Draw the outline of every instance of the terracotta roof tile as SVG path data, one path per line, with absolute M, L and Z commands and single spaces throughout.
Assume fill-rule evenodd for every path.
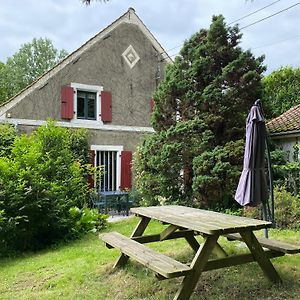
M 272 134 L 276 133 L 280 133 L 294 131 L 300 131 L 300 104 L 291 108 L 287 111 L 281 115 L 273 119 L 267 123 L 267 127 L 270 133 Z

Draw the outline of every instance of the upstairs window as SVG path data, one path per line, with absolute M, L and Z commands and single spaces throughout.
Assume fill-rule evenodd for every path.
M 77 118 L 80 119 L 96 120 L 97 111 L 96 110 L 96 101 L 97 97 L 96 92 L 90 92 L 77 90 Z
M 110 91 L 104 91 L 102 86 L 89 85 L 77 83 L 71 83 L 70 86 L 62 86 L 61 91 L 61 118 L 64 120 L 70 120 L 73 122 L 87 123 L 90 122 L 99 121 L 103 123 L 108 123 L 112 122 L 112 95 Z

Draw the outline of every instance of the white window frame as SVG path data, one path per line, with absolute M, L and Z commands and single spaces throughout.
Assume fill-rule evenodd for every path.
M 121 190 L 120 189 L 121 179 L 121 152 L 123 151 L 124 147 L 120 145 L 91 145 L 90 149 L 93 151 L 116 151 L 117 153 L 117 163 L 116 161 L 117 167 L 117 172 L 116 183 L 117 191 Z M 94 160 L 94 164 L 96 167 L 96 161 L 97 157 L 95 154 Z M 96 187 L 97 189 L 97 186 Z
M 92 124 L 96 122 L 103 124 L 102 120 L 101 119 L 101 100 L 100 102 L 101 97 L 101 93 L 103 90 L 103 86 L 89 85 L 77 83 L 71 83 L 71 86 L 74 90 L 74 118 L 70 121 L 73 123 L 83 123 L 85 124 L 90 123 Z M 94 120 L 82 119 L 78 119 L 77 116 L 77 91 L 94 92 L 96 93 L 96 119 Z

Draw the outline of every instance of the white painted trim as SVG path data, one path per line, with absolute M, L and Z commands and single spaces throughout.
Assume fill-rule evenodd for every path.
M 90 85 L 78 83 L 76 83 L 73 82 L 69 85 L 75 89 L 83 90 L 84 91 L 99 92 L 103 91 L 103 87 L 102 86 Z
M 120 190 L 121 178 L 121 152 L 123 151 L 124 147 L 121 145 L 91 145 L 90 149 L 94 151 L 116 151 L 117 153 L 117 158 L 116 156 L 117 162 L 117 171 L 116 186 L 118 190 Z M 96 154 L 94 164 L 96 167 Z
M 137 53 L 133 47 L 132 45 L 129 45 L 127 49 L 122 53 L 122 55 L 125 61 L 128 65 L 130 68 L 131 70 L 135 65 L 140 59 L 139 55 Z M 130 52 L 132 52 L 135 58 L 133 62 L 131 62 L 127 56 Z
M 123 146 L 107 145 L 91 145 L 91 150 L 98 151 L 119 151 L 119 152 L 123 151 L 124 147 Z
M 101 119 L 101 93 L 103 90 L 103 86 L 89 85 L 78 83 L 71 83 L 71 86 L 74 90 L 74 118 L 69 122 L 74 123 L 78 123 L 83 124 L 87 122 L 92 124 L 95 122 L 100 122 L 102 125 L 103 123 Z M 96 120 L 77 119 L 77 90 L 82 91 L 91 92 L 95 92 L 96 94 Z
M 80 56 L 94 45 L 105 37 L 118 26 L 123 23 L 129 23 L 137 25 L 140 29 L 151 42 L 156 50 L 162 55 L 164 60 L 168 63 L 172 63 L 172 60 L 162 47 L 149 30 L 139 18 L 135 13 L 134 9 L 130 8 L 128 11 L 115 21 L 97 34 L 83 45 L 72 53 L 59 63 L 51 69 L 45 73 L 29 86 L 22 91 L 8 102 L 0 107 L 0 119 L 7 114 L 5 113 L 19 103 L 24 98 L 29 95 L 35 90 L 44 86 L 48 81 L 50 79 L 68 65 L 73 62 L 80 58 Z
M 98 130 L 109 131 L 113 131 L 136 132 L 146 132 L 151 133 L 155 132 L 153 128 L 151 127 L 126 126 L 120 125 L 109 125 L 97 124 L 93 121 L 89 122 L 78 122 L 78 119 L 77 122 L 68 122 L 60 121 L 56 122 L 56 125 L 59 126 L 70 128 L 81 128 Z M 46 125 L 48 121 L 42 120 L 36 120 L 20 119 L 6 118 L 2 118 L 1 120 L 0 118 L 0 123 L 5 123 L 17 125 L 38 126 Z

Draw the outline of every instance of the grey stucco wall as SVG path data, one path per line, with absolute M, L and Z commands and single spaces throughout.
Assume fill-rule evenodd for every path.
M 123 146 L 124 150 L 128 150 L 134 152 L 137 146 L 142 140 L 144 136 L 152 133 L 132 132 L 125 132 L 127 131 L 122 132 L 105 130 L 87 130 L 88 136 L 89 145 L 102 145 L 111 146 L 109 145 L 118 146 Z M 20 125 L 17 127 L 19 134 L 24 133 L 29 134 L 33 132 L 38 126 L 28 126 Z
M 285 155 L 285 159 L 291 162 L 294 161 L 294 151 L 295 153 L 294 146 L 297 144 L 299 144 L 299 141 L 300 137 L 299 136 L 295 137 L 287 137 L 279 139 L 274 139 L 275 144 L 282 150 L 284 151 Z
M 150 126 L 150 100 L 156 87 L 156 73 L 159 65 L 163 78 L 163 72 L 166 61 L 159 62 L 162 58 L 160 54 L 155 50 L 152 44 L 139 28 L 137 25 L 132 24 L 122 23 L 113 30 L 104 38 L 82 54 L 78 60 L 70 63 L 63 69 L 47 81 L 43 87 L 35 90 L 21 101 L 9 111 L 11 118 L 45 120 L 49 118 L 60 120 L 60 94 L 61 86 L 68 85 L 72 82 L 91 85 L 98 85 L 103 86 L 104 90 L 111 91 L 112 95 L 112 120 L 111 125 L 144 126 Z M 121 55 L 131 44 L 141 59 L 136 64 L 131 70 Z

